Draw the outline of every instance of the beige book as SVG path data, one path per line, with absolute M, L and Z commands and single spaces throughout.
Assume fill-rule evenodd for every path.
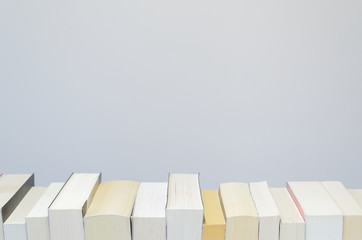
M 225 183 L 220 185 L 219 191 L 221 203 L 226 221 L 226 227 L 225 240 L 258 240 L 258 213 L 250 192 L 249 185 L 244 183 Z
M 199 174 L 175 174 L 171 173 L 169 176 L 168 189 L 168 198 L 166 212 L 167 240 L 202 240 L 203 213 L 204 212 L 202 202 L 199 181 Z
M 130 218 L 133 208 L 139 185 L 139 182 L 129 181 L 112 181 L 101 183 L 96 193 L 92 203 L 84 219 L 85 231 L 85 240 L 131 240 L 131 233 Z
M 279 211 L 270 192 L 269 188 L 266 182 L 257 182 L 249 184 L 251 194 L 255 204 L 258 213 L 259 223 L 259 240 L 279 240 L 279 230 L 280 216 Z
M 348 190 L 351 195 L 360 207 L 362 208 L 362 189 L 350 189 Z
M 4 236 L 6 240 L 27 240 L 26 222 L 25 220 L 26 216 L 37 202 L 45 191 L 47 187 L 32 187 L 24 197 L 13 212 L 5 222 L 4 225 Z
M 225 240 L 225 221 L 223 213 L 221 206 L 219 195 L 217 190 L 203 190 L 201 191 L 204 210 L 204 214 L 203 231 L 202 240 Z
M 83 218 L 89 207 L 100 182 L 101 177 L 100 173 L 74 173 L 68 180 L 54 201 L 49 208 L 49 218 L 50 236 L 52 240 L 84 240 L 84 227 Z
M 341 182 L 333 181 L 328 182 L 322 182 L 323 185 L 337 205 L 341 211 L 343 215 L 343 240 L 349 240 L 362 239 L 362 210 L 358 204 L 351 195 Z
M 279 240 L 305 240 L 305 222 L 293 200 L 289 194 L 286 188 L 270 188 L 270 191 L 279 210 L 281 220 L 280 223 L 280 227 Z
M 139 187 L 131 219 L 132 219 L 132 240 L 166 240 L 166 219 L 165 210 L 167 199 L 167 182 L 142 182 Z
M 305 220 L 306 228 L 306 240 L 342 240 L 343 230 L 343 215 L 327 191 L 320 182 L 287 182 L 287 189 Z
M 26 217 L 26 224 L 28 240 L 50 240 L 48 213 L 48 209 L 51 204 L 59 193 L 65 183 L 51 183 L 47 188 L 44 193 Z
M 26 194 L 31 188 L 34 184 L 34 174 L 5 174 L 0 177 L 0 240 L 4 240 L 3 224 Z

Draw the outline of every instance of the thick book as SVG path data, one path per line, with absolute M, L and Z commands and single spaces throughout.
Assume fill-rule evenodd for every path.
M 286 188 L 270 188 L 270 191 L 278 208 L 280 215 L 281 220 L 280 223 L 280 227 L 279 240 L 305 240 L 305 222 L 293 200 L 289 194 Z
M 219 191 L 221 203 L 226 221 L 226 225 L 225 240 L 258 240 L 258 213 L 250 192 L 249 185 L 245 183 L 239 183 L 226 183 L 220 184 L 220 188 Z
M 131 227 L 130 218 L 139 186 L 139 182 L 129 181 L 110 181 L 101 183 L 95 195 L 92 203 L 84 218 L 85 234 L 85 240 L 131 240 Z
M 279 211 L 270 192 L 269 188 L 266 182 L 255 182 L 249 184 L 251 194 L 255 204 L 258 213 L 259 223 L 259 240 L 279 240 L 279 230 L 280 216 Z
M 34 184 L 34 174 L 5 174 L 0 177 L 0 240 L 4 240 L 3 224 L 7 219 L 23 198 L 31 188 Z
M 204 210 L 203 208 L 200 189 L 199 178 L 199 174 L 175 174 L 171 173 L 169 176 L 168 189 L 168 198 L 166 212 L 167 240 L 202 240 L 203 215 Z
M 32 187 L 24 197 L 18 205 L 13 212 L 5 222 L 4 225 L 4 236 L 6 240 L 27 240 L 27 236 L 26 223 L 25 219 L 27 214 L 28 214 L 40 198 L 45 191 L 47 187 Z
M 132 240 L 166 240 L 166 218 L 165 211 L 167 199 L 167 182 L 160 182 L 156 183 L 150 182 L 142 182 L 139 187 L 133 211 L 132 218 Z
M 225 240 L 225 221 L 223 213 L 221 206 L 219 195 L 217 190 L 203 190 L 201 191 L 204 210 L 204 216 L 203 229 L 202 240 Z
M 362 239 L 362 210 L 361 208 L 341 182 L 335 181 L 331 181 L 327 182 L 322 182 L 323 185 L 341 211 L 343 215 L 343 240 L 349 240 Z
M 362 208 L 362 189 L 350 189 L 348 190 L 351 195 L 360 207 Z
M 101 177 L 101 173 L 73 173 L 49 208 L 49 218 L 50 236 L 52 240 L 84 240 L 84 227 L 83 218 L 89 207 L 100 182 Z
M 48 213 L 48 209 L 51 204 L 59 193 L 65 183 L 51 183 L 47 188 L 44 193 L 28 214 L 26 217 L 26 224 L 28 240 L 50 240 Z
M 293 199 L 305 221 L 306 227 L 306 240 L 342 240 L 343 236 L 343 215 L 327 191 L 320 182 L 287 182 L 287 189 Z

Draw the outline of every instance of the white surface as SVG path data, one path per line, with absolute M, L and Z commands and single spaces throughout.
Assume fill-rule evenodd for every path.
M 51 204 L 54 200 L 64 185 L 64 183 L 51 183 L 47 188 L 44 193 L 34 206 L 26 217 L 27 240 L 50 240 L 49 223 L 49 218 L 48 209 Z
M 168 186 L 167 182 L 161 182 L 157 183 L 149 182 L 142 182 L 139 187 L 133 210 L 132 217 L 139 217 L 146 218 L 148 217 L 153 218 L 157 217 L 164 218 L 165 216 L 165 211 L 167 199 L 167 186 Z
M 280 216 L 279 211 L 271 194 L 268 186 L 266 182 L 255 182 L 249 184 L 251 194 L 253 198 L 256 208 L 258 212 L 259 222 L 259 240 L 279 240 L 279 230 Z
M 54 181 L 65 181 L 72 171 L 102 172 L 105 180 L 130 179 L 140 181 L 167 181 L 168 172 L 200 172 L 203 189 L 217 189 L 220 183 L 233 181 L 252 182 L 266 179 L 270 186 L 284 187 L 286 180 L 341 180 L 348 188 L 361 188 L 362 148 L 362 26 L 362 0 L 307 0 L 299 1 L 277 0 L 184 0 L 180 1 L 158 0 L 125 1 L 121 0 L 64 0 L 60 1 L 38 0 L 2 0 L 0 4 L 0 153 L 2 171 L 15 173 L 35 171 L 37 184 L 46 185 Z
M 201 240 L 202 236 L 203 218 L 203 214 L 204 212 L 199 184 L 199 174 L 175 174 L 171 173 L 169 177 L 168 188 L 168 195 L 166 209 L 166 226 L 167 240 Z
M 41 197 L 44 193 L 46 191 L 46 187 L 32 187 L 24 197 L 22 200 L 11 214 L 4 224 L 4 240 L 27 240 L 26 221 L 26 217 L 31 210 Z
M 165 210 L 166 212 L 167 192 L 167 182 L 152 183 L 150 182 L 142 182 L 138 188 L 137 197 L 134 206 L 132 216 L 132 240 L 166 240 L 166 217 Z
M 301 207 L 303 209 L 306 226 L 306 240 L 342 240 L 343 228 L 343 215 L 329 194 L 320 182 L 288 182 L 289 185 Z
M 49 218 L 50 236 L 52 240 L 84 240 L 84 233 L 83 214 L 85 214 L 84 210 L 86 211 L 90 204 L 89 199 L 95 192 L 95 190 L 98 186 L 100 179 L 100 174 L 90 174 L 74 173 L 65 184 L 61 191 L 49 208 Z

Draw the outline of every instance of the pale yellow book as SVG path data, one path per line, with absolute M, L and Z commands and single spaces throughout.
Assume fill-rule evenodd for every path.
M 362 210 L 358 204 L 351 195 L 341 182 L 335 181 L 331 181 L 327 182 L 321 182 L 331 196 L 334 201 L 341 211 L 343 215 L 343 240 L 349 240 L 362 239 Z
M 225 221 L 221 206 L 219 195 L 217 190 L 203 190 L 201 191 L 204 210 L 204 216 L 203 229 L 202 240 L 225 240 Z
M 34 184 L 34 174 L 5 174 L 0 176 L 0 240 L 4 240 L 3 229 L 3 224 L 14 210 L 23 198 L 31 188 Z
M 361 208 L 362 208 L 362 189 L 350 189 L 348 190 L 349 192 Z
M 130 220 L 139 185 L 139 182 L 129 181 L 110 181 L 101 183 L 95 195 L 92 203 L 84 219 L 85 235 L 85 240 L 131 240 L 131 225 Z
M 305 240 L 305 222 L 303 218 L 293 200 L 288 192 L 286 188 L 270 188 L 270 191 L 279 210 L 281 220 L 280 223 L 280 233 L 279 240 Z
M 226 225 L 225 240 L 258 240 L 258 213 L 250 192 L 249 185 L 245 183 L 225 183 L 220 185 L 220 189 L 219 191 L 221 203 L 226 221 Z

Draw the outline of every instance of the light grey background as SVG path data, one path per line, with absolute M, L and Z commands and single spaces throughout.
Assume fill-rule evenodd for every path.
M 108 0 L 0 0 L 0 172 L 11 173 L 35 172 L 38 185 L 45 185 L 52 181 L 63 181 L 73 172 L 103 172 L 103 180 L 126 179 L 145 181 L 166 181 L 168 172 L 200 172 L 202 189 L 217 188 L 220 182 L 268 180 L 271 186 L 284 186 L 285 180 L 341 180 L 349 187 L 362 188 L 362 1 L 314 0 L 292 1 L 286 0 Z

